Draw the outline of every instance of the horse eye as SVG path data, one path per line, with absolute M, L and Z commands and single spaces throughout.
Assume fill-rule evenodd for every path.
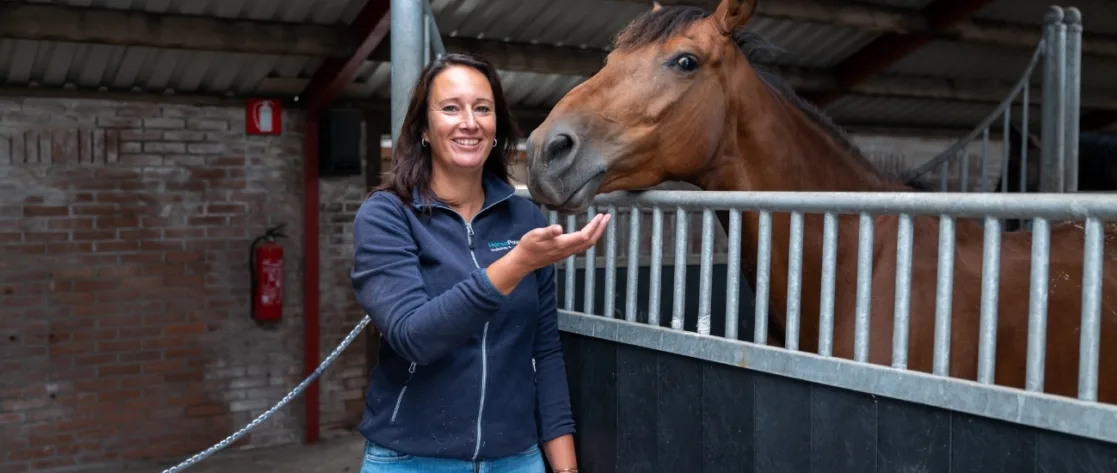
M 688 72 L 695 70 L 698 66 L 698 62 L 696 58 L 692 55 L 688 54 L 684 54 L 677 57 L 673 63 L 673 65 L 683 71 Z

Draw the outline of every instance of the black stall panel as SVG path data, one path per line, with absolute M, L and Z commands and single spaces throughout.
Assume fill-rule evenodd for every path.
M 790 378 L 564 331 L 563 339 L 577 428 L 576 441 L 581 471 L 592 473 L 670 472 L 675 473 L 730 472 L 769 473 L 947 473 L 1086 473 L 1117 472 L 1117 445 L 1076 436 Z

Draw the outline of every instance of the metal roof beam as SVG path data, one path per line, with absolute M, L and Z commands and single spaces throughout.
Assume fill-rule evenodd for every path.
M 137 11 L 1 2 L 0 7 L 0 38 L 101 44 L 123 46 L 138 46 L 173 49 L 260 54 L 347 57 L 354 51 L 356 42 L 348 29 L 329 26 L 306 25 L 270 22 L 234 20 L 189 15 L 159 14 Z
M 865 82 L 934 39 L 936 33 L 951 27 L 992 3 L 993 0 L 936 0 L 924 8 L 920 13 L 927 22 L 927 29 L 910 33 L 884 33 L 836 66 L 834 73 L 841 89 L 851 89 Z M 843 91 L 839 90 L 815 96 L 813 100 L 823 106 L 841 97 Z
M 345 57 L 333 57 L 328 59 L 319 66 L 301 94 L 307 102 L 307 108 L 312 115 L 316 115 L 338 96 L 347 85 L 352 83 L 353 76 L 373 50 L 388 36 L 389 26 L 389 0 L 367 0 L 365 4 L 348 29 L 357 41 L 354 49 Z

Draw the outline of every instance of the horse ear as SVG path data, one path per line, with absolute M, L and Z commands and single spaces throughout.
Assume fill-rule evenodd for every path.
M 653 1 L 653 7 L 651 11 L 653 12 L 661 10 L 663 8 L 661 4 L 657 1 Z
M 732 32 L 748 23 L 756 9 L 758 0 L 721 0 L 713 15 L 714 18 L 723 34 L 730 35 Z

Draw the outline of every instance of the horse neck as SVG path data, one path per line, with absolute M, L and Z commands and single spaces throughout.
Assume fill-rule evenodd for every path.
M 794 104 L 763 83 L 753 70 L 738 75 L 752 84 L 753 93 L 730 99 L 738 105 L 736 113 L 728 122 L 737 125 L 727 130 L 720 155 L 702 177 L 691 182 L 705 190 L 734 191 L 806 191 L 829 192 L 854 191 L 901 191 L 910 189 L 875 172 L 867 161 L 847 150 Z M 788 250 L 790 216 L 786 213 L 773 213 L 770 246 L 770 328 L 781 332 L 786 324 Z M 821 274 L 821 251 L 822 245 L 821 216 L 806 215 L 803 243 L 802 275 Z M 759 239 L 759 214 L 747 211 L 742 218 L 742 253 L 748 278 L 755 280 L 756 250 Z M 802 291 L 800 343 L 805 347 L 814 346 L 809 336 L 817 329 L 817 318 L 809 315 L 818 294 Z M 856 244 L 857 224 L 841 218 L 839 244 Z M 728 228 L 724 214 L 719 214 L 723 228 Z M 878 230 L 876 238 L 888 237 Z

